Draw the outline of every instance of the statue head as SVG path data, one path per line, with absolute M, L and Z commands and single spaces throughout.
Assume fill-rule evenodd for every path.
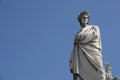
M 78 20 L 80 23 L 80 25 L 84 25 L 85 23 L 89 24 L 89 21 L 90 17 L 87 11 L 85 11 L 81 12 L 78 16 Z
M 111 73 L 111 67 L 109 63 L 105 62 L 106 67 L 105 71 L 109 73 L 110 71 Z

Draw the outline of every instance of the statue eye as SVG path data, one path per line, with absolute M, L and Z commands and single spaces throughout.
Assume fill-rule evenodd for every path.
M 81 17 L 84 19 L 88 19 L 88 17 Z

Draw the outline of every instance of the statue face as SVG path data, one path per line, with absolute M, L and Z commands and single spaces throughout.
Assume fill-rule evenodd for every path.
M 85 14 L 81 16 L 81 22 L 83 25 L 87 25 L 88 23 L 89 18 L 88 15 Z

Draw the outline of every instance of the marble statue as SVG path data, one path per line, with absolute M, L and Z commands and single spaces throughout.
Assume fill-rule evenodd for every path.
M 106 66 L 105 73 L 106 77 L 105 75 L 106 79 L 107 80 L 120 80 L 118 76 L 115 76 L 113 79 L 112 76 L 111 67 L 109 63 L 106 62 L 105 65 Z
M 75 36 L 74 43 L 74 45 L 72 53 L 70 59 L 70 70 L 73 75 L 73 80 L 105 80 L 105 71 L 103 67 L 102 55 L 102 51 L 101 40 L 99 27 L 96 25 L 89 25 L 90 16 L 89 15 L 85 10 L 84 12 L 80 12 L 82 13 L 78 16 L 78 20 L 80 23 L 81 29 L 79 30 Z
M 106 68 L 105 70 L 106 80 L 112 80 L 111 68 L 110 64 L 106 63 L 105 62 Z

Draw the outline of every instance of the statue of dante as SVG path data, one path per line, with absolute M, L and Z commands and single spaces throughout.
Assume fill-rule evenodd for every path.
M 78 16 L 78 20 L 80 23 L 81 28 L 75 36 L 74 42 L 74 46 L 70 59 L 70 70 L 73 75 L 73 80 L 105 80 L 105 71 L 103 67 L 102 56 L 101 51 L 102 53 L 101 40 L 100 34 L 99 27 L 95 25 L 89 25 L 90 16 L 89 15 L 85 10 L 84 12 L 80 12 L 82 13 Z

